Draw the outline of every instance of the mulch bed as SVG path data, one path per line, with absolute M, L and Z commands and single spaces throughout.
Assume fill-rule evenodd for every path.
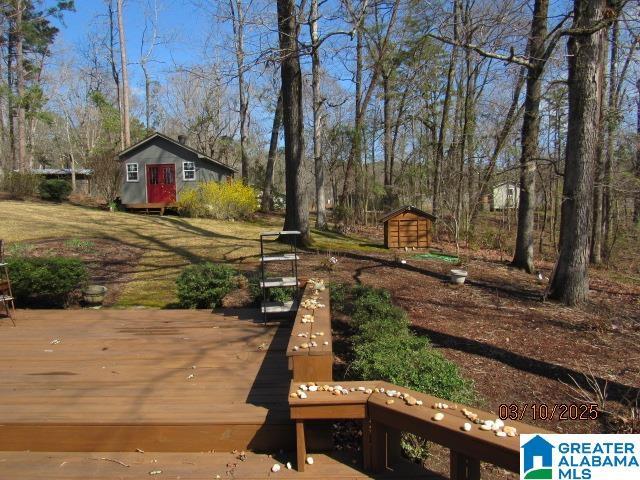
M 385 255 L 361 253 L 337 254 L 338 262 L 333 271 L 326 271 L 326 254 L 306 254 L 301 263 L 302 275 L 323 278 L 334 282 L 361 283 L 390 290 L 395 303 L 406 310 L 417 334 L 428 336 L 443 355 L 457 364 L 465 376 L 473 380 L 479 397 L 478 406 L 498 415 L 501 404 L 517 406 L 523 421 L 559 433 L 639 432 L 640 422 L 630 418 L 640 396 L 640 287 L 615 282 L 593 270 L 589 303 L 579 308 L 567 308 L 553 301 L 543 301 L 545 286 L 536 282 L 535 277 L 509 267 L 506 261 L 485 257 L 468 259 L 465 264 L 470 276 L 465 286 L 452 286 L 448 281 L 449 262 L 413 259 L 414 251 L 401 251 Z M 605 409 L 597 420 L 559 419 L 561 405 L 582 404 L 600 401 L 597 391 L 591 385 L 595 381 L 606 394 Z M 349 319 L 336 318 L 336 374 L 348 369 L 349 350 L 348 328 L 342 324 Z M 428 463 L 432 470 L 447 472 L 449 454 L 436 446 Z M 518 478 L 487 465 L 483 470 L 483 478 Z M 553 418 L 541 418 L 540 405 L 547 405 L 549 416 L 557 404 Z M 553 264 L 542 264 L 542 273 L 548 278 Z
M 142 249 L 113 240 L 95 239 L 82 239 L 81 242 L 86 242 L 79 246 L 74 244 L 72 239 L 48 239 L 28 243 L 26 255 L 38 257 L 60 256 L 80 259 L 84 262 L 88 269 L 91 284 L 97 284 L 107 287 L 107 292 L 103 305 L 107 307 L 115 303 L 123 287 L 129 282 L 142 255 Z M 79 306 L 80 299 L 78 295 L 70 306 Z

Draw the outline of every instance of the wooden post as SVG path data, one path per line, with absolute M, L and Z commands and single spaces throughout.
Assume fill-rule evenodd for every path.
M 301 420 L 296 420 L 296 442 L 297 464 L 297 468 L 299 472 L 303 472 L 305 468 L 306 456 L 306 446 L 304 426 L 304 422 Z
M 372 466 L 371 462 L 372 452 L 371 422 L 367 417 L 362 422 L 362 443 L 363 465 L 363 469 L 365 472 L 371 470 Z
M 480 480 L 480 464 L 479 460 L 467 456 L 452 450 L 450 452 L 450 480 Z
M 400 458 L 401 450 L 401 445 L 400 443 L 401 435 L 400 431 L 375 422 L 371 422 L 370 427 L 370 447 L 369 451 L 370 459 L 370 467 L 372 472 L 376 473 L 384 471 Z
M 387 468 L 386 455 L 386 434 L 382 425 L 376 422 L 371 422 L 370 427 L 370 441 L 371 449 L 370 447 L 371 469 L 373 473 L 378 473 L 383 471 Z

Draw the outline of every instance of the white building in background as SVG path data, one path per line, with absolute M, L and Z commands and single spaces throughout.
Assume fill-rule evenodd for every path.
M 492 211 L 497 210 L 501 210 L 513 208 L 517 208 L 519 203 L 520 188 L 515 182 L 503 182 L 493 187 L 490 207 Z

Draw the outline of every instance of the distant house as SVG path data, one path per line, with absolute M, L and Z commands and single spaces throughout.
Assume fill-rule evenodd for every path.
M 490 207 L 491 211 L 517 208 L 519 203 L 520 188 L 516 183 L 510 182 L 504 182 L 494 186 L 492 192 Z
M 90 195 L 92 194 L 92 189 L 91 180 L 93 173 L 92 169 L 78 168 L 73 173 L 71 168 L 39 168 L 32 170 L 32 173 L 44 179 L 62 179 L 72 183 L 72 178 L 75 173 L 75 181 L 76 185 L 75 192 Z
M 122 170 L 120 197 L 123 206 L 131 208 L 143 208 L 150 205 L 157 206 L 170 206 L 178 200 L 181 192 L 203 181 L 227 181 L 234 177 L 236 169 L 215 160 L 205 154 L 187 146 L 185 137 L 181 136 L 176 140 L 157 132 L 118 154 Z

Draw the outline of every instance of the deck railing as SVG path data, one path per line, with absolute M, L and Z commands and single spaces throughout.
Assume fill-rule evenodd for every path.
M 332 351 L 328 288 L 318 292 L 310 282 L 305 288 L 300 309 L 296 315 L 287 351 L 293 378 L 289 393 L 290 417 L 296 422 L 298 470 L 304 470 L 306 451 L 304 422 L 310 420 L 337 420 L 344 419 L 361 420 L 363 429 L 363 464 L 366 471 L 379 472 L 389 469 L 400 459 L 400 439 L 403 432 L 416 434 L 428 441 L 441 445 L 450 450 L 450 479 L 455 480 L 480 480 L 480 462 L 486 462 L 513 472 L 519 472 L 520 434 L 537 433 L 549 433 L 539 428 L 519 422 L 504 422 L 491 413 L 418 392 L 382 381 L 334 382 L 331 375 Z

